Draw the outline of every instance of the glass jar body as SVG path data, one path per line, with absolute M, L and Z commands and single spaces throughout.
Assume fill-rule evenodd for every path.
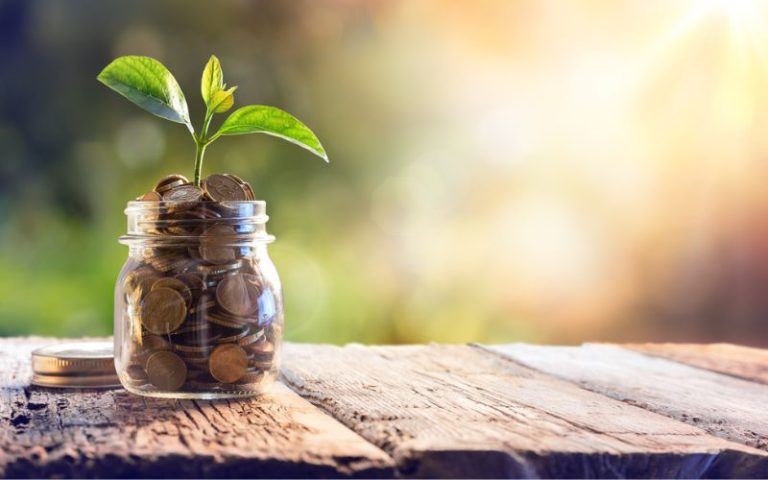
M 129 233 L 120 240 L 130 246 L 129 256 L 117 279 L 115 291 L 115 364 L 120 381 L 127 390 L 140 395 L 171 398 L 226 398 L 259 395 L 270 386 L 278 375 L 283 325 L 283 303 L 279 277 L 267 251 L 267 244 L 273 239 L 264 232 L 265 219 L 263 202 L 240 202 L 234 206 L 206 206 L 203 213 L 200 204 L 180 213 L 177 205 L 134 205 L 154 202 L 131 202 L 128 209 Z

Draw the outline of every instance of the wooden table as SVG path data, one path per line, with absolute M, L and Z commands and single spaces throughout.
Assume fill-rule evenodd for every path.
M 426 345 L 381 347 L 287 344 L 281 383 L 264 397 L 240 401 L 174 401 L 136 397 L 122 390 L 57 390 L 30 386 L 30 350 L 56 340 L 40 338 L 0 338 L 0 475 L 14 477 L 66 476 L 87 477 L 528 477 L 767 477 L 768 468 L 768 351 L 728 345 L 624 345 L 588 344 L 574 348 L 525 345 Z

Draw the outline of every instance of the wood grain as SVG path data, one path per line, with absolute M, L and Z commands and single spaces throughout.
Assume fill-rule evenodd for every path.
M 762 476 L 767 472 L 766 453 L 712 436 L 698 428 L 586 390 L 522 366 L 498 355 L 469 346 L 336 347 L 316 345 L 288 345 L 285 352 L 284 382 L 395 458 L 399 473 L 404 476 L 451 477 L 641 477 Z
M 585 388 L 702 428 L 714 435 L 768 451 L 768 386 L 650 356 L 611 345 L 589 344 L 578 347 L 549 347 L 516 344 L 487 347 L 525 365 L 576 383 Z
M 29 356 L 32 349 L 51 340 L 0 339 L 0 476 L 7 477 L 263 477 L 301 477 L 392 476 L 392 460 L 384 453 L 280 384 L 270 394 L 256 399 L 237 401 L 176 401 L 136 397 L 122 390 L 56 390 L 29 386 Z
M 641 352 L 646 354 L 660 357 L 725 374 L 758 382 L 768 384 L 768 350 L 729 344 L 683 344 L 661 343 L 638 344 L 622 345 L 622 347 Z

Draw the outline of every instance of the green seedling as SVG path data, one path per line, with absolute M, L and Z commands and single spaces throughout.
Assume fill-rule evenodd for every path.
M 328 162 L 328 157 L 319 140 L 309 128 L 289 113 L 272 106 L 252 105 L 241 107 L 230 114 L 213 134 L 209 134 L 213 116 L 229 111 L 234 104 L 234 94 L 236 86 L 228 88 L 224 82 L 221 65 L 216 56 L 211 56 L 204 69 L 201 81 L 201 93 L 207 109 L 199 133 L 196 133 L 189 116 L 188 107 L 183 93 L 176 79 L 164 65 L 153 58 L 142 56 L 122 56 L 113 61 L 97 76 L 98 80 L 148 112 L 165 119 L 186 125 L 195 142 L 196 148 L 194 174 L 194 186 L 200 186 L 204 156 L 207 147 L 220 136 L 261 133 L 281 138 L 308 150 Z

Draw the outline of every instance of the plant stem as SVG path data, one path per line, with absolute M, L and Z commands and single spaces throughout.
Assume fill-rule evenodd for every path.
M 201 183 L 202 168 L 205 151 L 207 146 L 212 140 L 206 138 L 209 127 L 213 116 L 213 111 L 207 110 L 201 131 L 199 137 L 195 137 L 196 151 L 194 173 L 194 185 L 199 187 Z
M 197 142 L 196 145 L 196 155 L 195 159 L 194 180 L 194 185 L 199 187 L 201 184 L 201 178 L 202 168 L 205 151 L 207 146 L 205 143 Z

